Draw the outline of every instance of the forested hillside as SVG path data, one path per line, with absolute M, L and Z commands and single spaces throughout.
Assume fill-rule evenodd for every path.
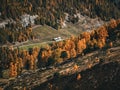
M 46 24 L 51 26 L 55 28 L 59 28 L 61 23 L 65 20 L 65 13 L 68 13 L 69 15 L 69 20 L 74 23 L 78 21 L 78 17 L 74 15 L 81 12 L 84 15 L 90 16 L 90 17 L 94 18 L 98 16 L 99 17 L 104 20 L 110 20 L 111 18 L 115 18 L 115 19 L 120 17 L 120 8 L 119 3 L 120 5 L 120 0 L 1 0 L 0 2 L 0 6 L 1 18 L 12 18 L 16 20 L 20 18 L 20 16 L 26 13 L 31 14 L 37 14 L 39 16 L 36 21 L 37 24 Z
M 65 22 L 70 22 L 75 23 L 79 21 L 79 14 L 81 14 L 84 16 L 86 15 L 92 18 L 94 18 L 98 17 L 103 20 L 106 21 L 110 20 L 111 18 L 118 19 L 120 16 L 120 8 L 119 3 L 120 5 L 120 0 L 1 0 L 0 3 L 0 25 L 2 25 L 2 21 L 3 21 L 7 19 L 11 21 L 7 22 L 8 24 L 3 25 L 4 28 L 0 28 L 0 43 L 3 44 L 7 43 L 8 42 L 13 43 L 18 41 L 19 42 L 25 41 L 30 39 L 34 39 L 35 37 L 33 33 L 32 32 L 30 25 L 24 28 L 21 23 L 21 16 L 26 14 L 33 15 L 38 15 L 38 16 L 35 20 L 35 24 L 42 25 L 46 24 L 47 25 L 52 27 L 56 29 L 60 29 L 64 23 Z
M 60 66 L 72 61 L 74 62 L 75 58 L 82 57 L 92 52 L 97 51 L 101 51 L 99 52 L 106 51 L 107 52 L 108 48 L 116 47 L 120 47 L 120 0 L 0 0 L 0 78 L 9 78 L 12 82 L 11 78 L 20 77 L 24 76 L 24 72 L 28 71 L 32 72 L 41 71 L 40 73 L 45 70 L 46 71 L 51 68 L 54 70 L 55 68 Z M 92 68 L 92 64 L 88 64 L 88 68 Z M 53 39 L 58 38 L 62 39 L 57 41 Z M 3 83 L 0 82 L 0 86 L 4 86 Z M 120 52 L 114 52 L 118 54 Z M 48 76 L 44 79 L 49 78 Z M 54 30 L 53 32 L 49 30 Z M 42 47 L 42 43 L 43 45 L 45 47 Z M 11 83 L 7 82 L 9 85 Z M 83 59 L 80 61 L 84 61 Z M 80 74 L 79 76 L 78 78 L 80 78 Z M 40 79 L 37 80 L 41 81 Z M 93 59 L 90 60 L 93 61 Z M 28 49 L 23 49 L 26 48 Z M 35 80 L 38 78 L 34 79 Z
M 101 27 L 96 30 L 94 30 L 91 32 L 85 32 L 81 34 L 77 37 L 71 37 L 71 38 L 64 41 L 58 42 L 54 42 L 56 43 L 51 44 L 44 48 L 41 48 L 37 47 L 31 48 L 27 51 L 28 50 L 21 50 L 18 48 L 8 47 L 4 47 L 4 46 L 0 48 L 0 53 L 1 51 L 0 58 L 0 71 L 7 70 L 5 69 L 9 70 L 9 76 L 12 77 L 16 76 L 21 73 L 23 69 L 34 70 L 35 70 L 37 66 L 38 68 L 42 67 L 46 67 L 47 66 L 59 64 L 69 59 L 71 59 L 77 56 L 82 54 L 83 53 L 87 53 L 94 50 L 112 47 L 113 46 L 115 42 L 114 41 L 120 39 L 120 19 L 118 20 L 111 20 L 111 22 L 109 22 L 109 24 L 101 26 Z

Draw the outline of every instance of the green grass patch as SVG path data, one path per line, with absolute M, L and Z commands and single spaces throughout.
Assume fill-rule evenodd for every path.
M 20 51 L 21 50 L 30 50 L 28 49 L 36 47 L 40 48 L 44 48 L 50 44 L 50 42 L 45 42 L 41 43 L 35 43 L 27 45 L 20 46 L 18 47 Z

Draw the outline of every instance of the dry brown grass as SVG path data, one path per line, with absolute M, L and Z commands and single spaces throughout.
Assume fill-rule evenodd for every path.
M 37 37 L 38 36 L 40 38 L 41 42 L 50 41 L 54 38 L 57 37 L 62 37 L 64 39 L 68 38 L 72 36 L 78 36 L 81 32 L 82 30 L 78 28 L 77 28 L 73 25 L 72 24 L 68 24 L 68 26 L 66 28 L 62 29 L 56 30 L 51 27 L 44 25 L 46 26 L 41 26 L 34 29 L 33 31 Z

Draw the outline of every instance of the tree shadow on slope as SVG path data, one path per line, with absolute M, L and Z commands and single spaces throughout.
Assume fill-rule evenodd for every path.
M 96 65 L 90 69 L 88 69 L 84 71 L 80 72 L 82 78 L 79 80 L 76 79 L 76 77 L 78 74 L 79 73 L 68 76 L 62 77 L 58 80 L 53 79 L 33 89 L 34 90 L 120 90 L 120 81 L 119 83 L 120 77 L 120 64 L 117 62 L 109 62 L 111 63 L 103 64 L 101 63 Z M 53 86 L 50 89 L 49 84 Z
M 82 76 L 81 80 L 78 80 L 78 81 L 74 79 L 69 82 L 64 88 L 64 90 L 69 90 L 67 89 L 72 90 L 120 90 L 120 81 L 119 83 L 120 77 L 120 64 L 117 62 L 111 62 L 107 64 L 99 64 L 90 69 L 86 70 L 81 72 L 81 76 Z

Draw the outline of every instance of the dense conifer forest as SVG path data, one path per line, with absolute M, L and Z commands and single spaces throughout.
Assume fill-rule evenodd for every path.
M 54 28 L 57 29 L 61 28 L 63 23 L 66 19 L 65 20 L 66 15 L 68 15 L 68 19 L 67 22 L 71 22 L 74 23 L 78 22 L 79 18 L 78 18 L 77 14 L 80 13 L 83 15 L 86 15 L 92 18 L 94 18 L 98 17 L 103 20 L 106 21 L 108 21 L 113 18 L 117 20 L 120 16 L 120 5 L 119 7 L 120 1 L 118 0 L 33 0 L 1 0 L 0 3 L 0 14 L 1 12 L 0 18 L 1 20 L 10 19 L 12 18 L 16 23 L 8 23 L 4 29 L 2 28 L 0 31 L 0 43 L 5 43 L 10 42 L 10 43 L 18 41 L 19 42 L 25 41 L 30 39 L 34 39 L 35 38 L 34 33 L 33 34 L 31 29 L 30 31 L 30 26 L 27 26 L 27 28 L 23 28 L 20 22 L 20 17 L 25 14 L 35 15 L 39 15 L 38 16 L 35 20 L 35 24 L 40 25 L 45 25 L 45 24 Z M 20 33 L 19 35 L 17 34 Z

